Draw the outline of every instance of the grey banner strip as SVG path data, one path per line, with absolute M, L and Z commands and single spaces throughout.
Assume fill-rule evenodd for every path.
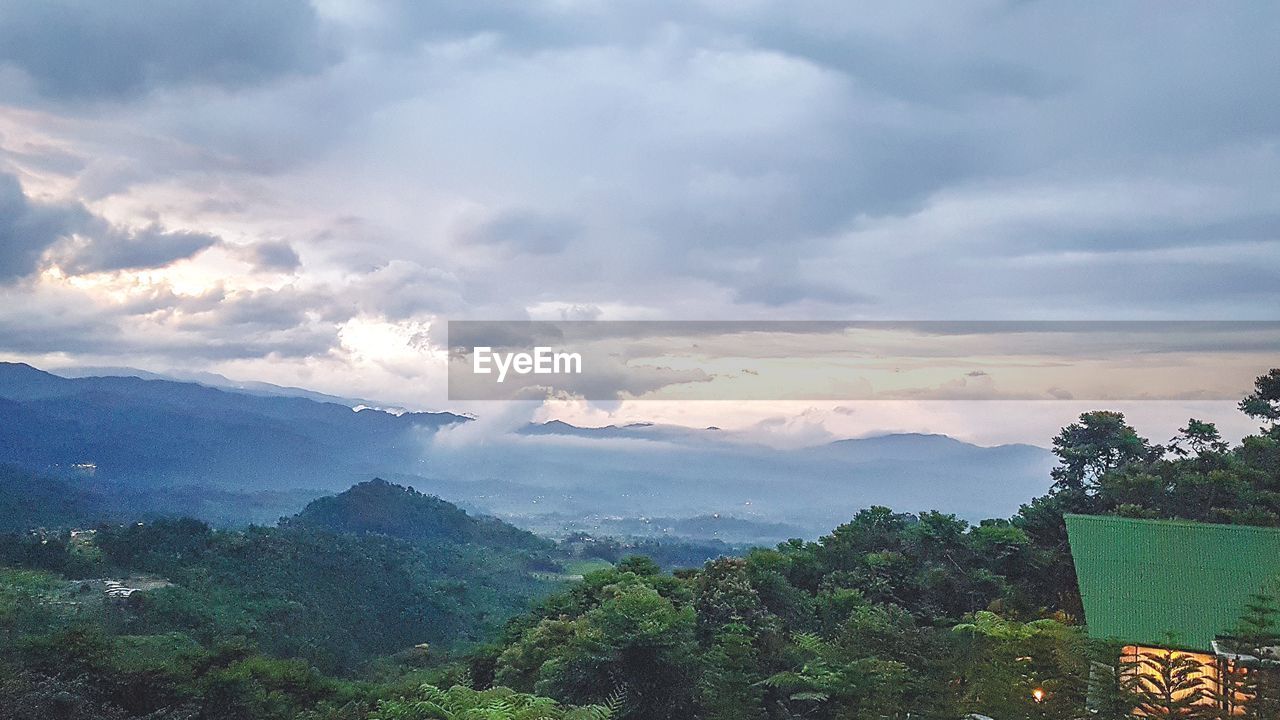
M 1257 375 L 1280 364 L 1280 321 L 462 321 L 448 321 L 448 383 L 450 400 L 534 400 L 553 395 L 599 400 L 795 400 L 818 401 L 895 400 L 1230 400 L 1239 399 Z

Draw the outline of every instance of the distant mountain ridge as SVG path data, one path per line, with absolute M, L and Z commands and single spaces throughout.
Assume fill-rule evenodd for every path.
M 533 436 L 568 436 L 588 438 L 626 438 L 651 440 L 696 437 L 723 440 L 741 446 L 742 442 L 735 442 L 719 427 L 694 428 L 645 422 L 636 422 L 620 425 L 612 424 L 601 426 L 579 426 L 560 420 L 552 420 L 541 423 L 531 423 L 518 430 L 519 434 Z M 845 447 L 857 447 L 864 458 L 873 447 L 883 457 L 909 456 L 919 451 L 922 446 L 946 447 L 951 449 L 970 448 L 980 451 L 995 448 L 1024 448 L 1043 450 L 1037 446 L 1023 443 L 1010 443 L 993 446 L 978 446 L 943 434 L 931 433 L 897 432 L 834 440 L 820 445 L 806 446 L 805 451 L 814 447 L 827 447 L 835 450 Z
M 298 397 L 323 402 L 345 405 L 349 407 L 384 407 L 389 404 L 365 399 L 339 396 L 298 387 L 280 385 L 258 381 L 237 381 L 216 373 L 202 372 L 181 372 L 177 371 L 155 372 L 128 367 L 106 366 L 79 366 L 47 370 L 50 374 L 69 379 L 96 377 L 134 377 L 145 380 L 160 380 L 172 382 L 196 384 L 243 394 L 282 397 Z
M 64 378 L 21 364 L 0 362 L 0 461 L 43 472 L 62 473 L 77 465 L 90 466 L 99 477 L 180 484 L 203 484 L 245 487 L 337 487 L 382 469 L 397 469 L 414 462 L 422 452 L 417 433 L 468 420 L 452 413 L 391 413 L 293 397 L 251 395 L 190 383 L 123 377 Z
M 456 448 L 428 459 L 432 477 L 449 478 L 447 485 L 431 485 L 453 499 L 481 505 L 505 518 L 531 514 L 537 507 L 537 518 L 527 523 L 545 529 L 571 515 L 582 519 L 562 526 L 592 532 L 628 519 L 674 518 L 718 514 L 761 523 L 761 540 L 777 538 L 763 527 L 771 522 L 803 527 L 811 535 L 868 505 L 879 504 L 907 510 L 941 509 L 973 521 L 1012 514 L 1024 500 L 1047 492 L 1054 459 L 1049 450 L 1024 443 L 982 447 L 943 435 L 906 433 L 841 440 L 819 445 L 781 449 L 746 442 L 724 431 L 642 423 L 583 428 L 559 420 L 519 428 L 520 442 L 488 442 L 477 446 Z M 663 522 L 671 534 L 679 532 L 674 524 Z
M 455 413 L 392 413 L 299 397 L 268 396 L 167 380 L 118 377 L 63 378 L 22 364 L 0 363 L 0 463 L 67 479 L 84 478 L 131 487 L 210 487 L 238 494 L 305 489 L 311 498 L 375 477 L 389 478 L 475 510 L 554 534 L 581 530 L 592 532 L 663 517 L 658 534 L 682 533 L 678 519 L 714 515 L 746 519 L 765 542 L 783 531 L 779 524 L 817 534 L 869 505 L 951 512 L 970 520 L 1010 515 L 1024 500 L 1047 491 L 1053 456 L 1045 449 L 1028 445 L 976 446 L 943 435 L 895 434 L 786 449 L 748 443 L 726 431 L 643 423 L 593 428 L 555 421 L 436 443 L 442 429 L 471 420 Z
M 38 529 L 61 530 L 93 527 L 101 523 L 113 524 L 168 517 L 191 517 L 218 527 L 236 527 L 250 524 L 269 525 L 315 497 L 320 491 L 294 490 L 239 490 L 196 486 L 160 487 L 82 477 L 74 478 L 49 477 L 10 465 L 0 465 L 0 533 L 21 532 Z

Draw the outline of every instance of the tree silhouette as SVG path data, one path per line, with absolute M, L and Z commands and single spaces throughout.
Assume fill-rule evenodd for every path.
M 1138 652 L 1134 669 L 1139 673 L 1134 689 L 1137 697 L 1137 707 L 1143 716 L 1150 717 L 1211 718 L 1211 692 L 1205 681 L 1208 668 L 1194 656 L 1175 650 L 1144 648 Z

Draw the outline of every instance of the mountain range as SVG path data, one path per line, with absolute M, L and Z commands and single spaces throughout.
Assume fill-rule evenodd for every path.
M 66 378 L 21 364 L 0 363 L 0 463 L 90 486 L 105 488 L 136 488 L 183 497 L 178 488 L 203 488 L 237 497 L 312 498 L 379 476 L 553 535 L 577 531 L 602 533 L 618 526 L 657 536 L 709 536 L 736 542 L 767 541 L 817 534 L 872 504 L 907 510 L 939 509 L 973 520 L 1011 515 L 1022 501 L 1047 491 L 1053 458 L 1046 449 L 1028 445 L 976 446 L 943 435 L 895 434 L 784 450 L 745 442 L 723 431 L 648 424 L 586 428 L 557 421 L 528 425 L 466 442 L 446 441 L 443 431 L 471 421 L 457 413 L 395 413 L 324 399 L 331 396 L 298 397 L 299 389 L 257 385 L 250 390 L 125 375 Z M 227 511 L 204 507 L 202 516 Z
M 450 413 L 391 413 L 373 410 L 355 412 L 350 406 L 298 397 L 268 396 L 229 391 L 194 383 L 132 377 L 63 378 L 22 364 L 3 363 L 0 372 L 0 461 L 54 474 L 90 472 L 101 479 L 171 485 L 208 485 L 258 490 L 302 487 L 325 489 L 344 487 L 384 466 L 396 468 L 413 463 L 420 454 L 420 444 L 412 440 L 416 434 L 466 419 Z

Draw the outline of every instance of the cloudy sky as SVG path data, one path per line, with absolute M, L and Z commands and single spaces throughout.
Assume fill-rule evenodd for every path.
M 444 406 L 443 319 L 1280 319 L 1280 8 L 1271 3 L 940 2 L 865 6 L 844 2 L 528 0 L 455 2 L 93 2 L 0 0 L 0 356 L 48 367 L 83 365 L 206 371 L 424 407 Z

